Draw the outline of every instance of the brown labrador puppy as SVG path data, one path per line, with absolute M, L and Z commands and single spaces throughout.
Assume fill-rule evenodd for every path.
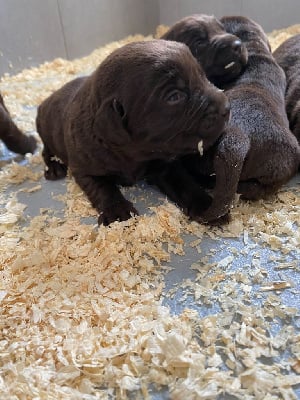
M 278 47 L 273 54 L 276 60 L 283 69 L 286 75 L 287 82 L 286 97 L 285 96 L 287 114 L 289 121 L 291 130 L 295 135 L 300 144 L 300 34 L 298 34 L 289 38 Z
M 223 17 L 221 21 L 226 31 L 239 37 L 246 47 L 248 52 L 248 63 L 244 72 L 237 80 L 226 86 L 225 92 L 230 101 L 231 109 L 231 118 L 223 135 L 213 147 L 204 153 L 203 157 L 188 156 L 184 161 L 185 166 L 194 174 L 200 173 L 206 175 L 215 174 L 216 178 L 212 203 L 202 214 L 200 221 L 213 221 L 227 214 L 229 210 L 236 192 L 240 193 L 244 199 L 259 199 L 275 192 L 278 188 L 289 180 L 297 171 L 300 160 L 300 149 L 295 137 L 290 131 L 285 109 L 284 99 L 286 84 L 284 73 L 272 56 L 267 38 L 261 27 L 253 21 L 244 17 Z
M 185 44 L 161 40 L 131 43 L 115 51 L 88 77 L 78 78 L 68 83 L 45 100 L 38 108 L 37 129 L 44 144 L 43 156 L 46 166 L 45 179 L 58 179 L 65 176 L 68 167 L 76 181 L 100 214 L 98 222 L 107 225 L 116 220 L 125 220 L 138 211 L 122 195 L 117 185 L 130 185 L 159 168 L 161 162 L 166 162 L 182 155 L 197 152 L 198 141 L 203 141 L 204 149 L 209 148 L 219 137 L 229 116 L 229 105 L 226 96 L 209 83 L 200 67 Z M 201 194 L 196 187 L 188 188 L 194 195 L 196 204 Z M 182 175 L 177 179 L 186 182 Z M 193 196 L 188 196 L 188 201 L 192 201 Z M 184 207 L 185 199 L 181 199 Z
M 16 153 L 24 155 L 27 153 L 34 153 L 37 146 L 36 139 L 32 136 L 27 136 L 21 132 L 13 121 L 10 115 L 8 110 L 5 105 L 3 98 L 0 93 L 0 138 L 4 143 L 8 149 Z
M 219 87 L 224 83 L 231 81 L 241 74 L 247 62 L 247 51 L 245 46 L 237 36 L 226 32 L 223 25 L 217 18 L 203 14 L 196 14 L 184 18 L 173 25 L 162 37 L 162 39 L 171 40 L 185 43 L 190 49 L 193 55 L 202 66 L 209 80 Z

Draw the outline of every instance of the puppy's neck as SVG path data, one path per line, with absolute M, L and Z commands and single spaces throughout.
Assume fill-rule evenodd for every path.
M 247 42 L 246 45 L 248 52 L 248 62 L 244 74 L 240 78 L 240 82 L 246 82 L 251 81 L 252 84 L 256 84 L 261 87 L 265 87 L 268 91 L 272 89 L 273 93 L 277 93 L 281 101 L 286 88 L 286 79 L 283 71 L 274 58 L 266 43 L 261 40 Z

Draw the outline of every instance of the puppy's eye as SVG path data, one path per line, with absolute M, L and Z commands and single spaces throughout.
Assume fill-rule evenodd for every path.
M 186 99 L 186 95 L 184 92 L 177 90 L 175 90 L 168 94 L 166 100 L 169 104 L 174 105 L 179 103 L 185 100 Z
M 196 37 L 195 38 L 196 40 L 195 41 L 197 45 L 201 45 L 208 40 L 208 36 L 206 32 L 202 31 L 203 32 L 198 32 Z

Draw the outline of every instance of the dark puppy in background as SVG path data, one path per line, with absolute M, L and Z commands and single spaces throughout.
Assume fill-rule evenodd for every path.
M 216 175 L 212 204 L 202 213 L 200 221 L 214 221 L 228 213 L 236 192 L 240 193 L 244 199 L 261 199 L 275 192 L 294 175 L 296 174 L 300 159 L 300 149 L 295 137 L 290 131 L 285 109 L 284 97 L 286 86 L 284 72 L 276 62 L 271 53 L 267 37 L 260 26 L 250 19 L 243 17 L 223 17 L 221 21 L 226 31 L 240 38 L 247 48 L 248 54 L 248 63 L 243 74 L 232 83 L 227 85 L 225 92 L 230 102 L 231 108 L 231 117 L 224 133 L 213 147 L 204 153 L 202 158 L 193 155 L 185 157 L 183 164 L 192 174 Z
M 285 97 L 287 114 L 289 121 L 291 130 L 295 135 L 300 144 L 300 34 L 298 34 L 289 38 L 278 47 L 273 54 L 276 60 L 283 69 L 285 73 L 287 81 L 286 95 Z
M 171 40 L 185 43 L 190 49 L 194 56 L 203 68 L 208 79 L 217 86 L 220 87 L 225 83 L 231 81 L 241 74 L 247 62 L 247 49 L 238 37 L 225 31 L 224 27 L 220 21 L 213 16 L 202 14 L 196 14 L 184 18 L 172 25 L 166 33 L 161 38 L 167 40 Z
M 207 149 L 216 141 L 222 132 L 229 115 L 229 105 L 226 96 L 209 83 L 203 71 L 185 44 L 161 40 L 129 43 L 109 55 L 91 76 L 76 79 L 68 83 L 45 100 L 38 108 L 37 129 L 44 144 L 43 156 L 46 166 L 45 175 L 46 179 L 56 179 L 63 178 L 69 168 L 74 178 L 99 214 L 98 222 L 107 225 L 116 220 L 125 220 L 138 211 L 122 195 L 117 185 L 130 185 L 160 168 L 161 164 L 180 156 L 198 151 L 198 142 L 203 143 L 203 148 Z M 202 196 L 203 192 L 186 177 L 184 171 L 180 171 L 175 184 L 183 184 L 189 194 L 179 199 L 179 204 L 187 210 L 196 208 L 206 200 Z
M 27 153 L 34 153 L 37 146 L 36 139 L 32 136 L 27 136 L 23 134 L 13 121 L 10 115 L 8 110 L 5 105 L 3 98 L 0 93 L 0 138 L 4 143 L 8 149 L 16 153 L 24 155 Z

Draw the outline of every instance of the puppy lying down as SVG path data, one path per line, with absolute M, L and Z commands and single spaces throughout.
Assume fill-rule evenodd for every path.
M 238 37 L 230 33 L 226 32 L 220 20 L 212 16 L 201 14 L 196 14 L 184 18 L 175 23 L 162 37 L 162 39 L 178 41 L 186 44 L 190 49 L 192 53 L 204 70 L 208 79 L 217 86 L 221 86 L 226 82 L 230 82 L 241 74 L 247 62 L 247 49 Z
M 276 60 L 283 69 L 286 75 L 287 82 L 286 95 L 285 99 L 286 101 L 286 109 L 291 131 L 294 133 L 299 143 L 300 143 L 300 34 L 298 34 L 289 38 L 278 47 L 273 54 Z
M 248 53 L 248 63 L 243 74 L 232 83 L 225 85 L 225 92 L 230 102 L 231 108 L 231 118 L 223 134 L 212 148 L 205 152 L 202 158 L 192 155 L 185 158 L 183 162 L 185 166 L 190 172 L 199 176 L 215 174 L 216 178 L 212 203 L 202 214 L 200 220 L 205 221 L 213 221 L 227 214 L 236 192 L 240 193 L 244 199 L 259 199 L 273 193 L 296 173 L 300 159 L 300 150 L 296 139 L 290 131 L 285 109 L 284 99 L 286 84 L 284 73 L 272 56 L 267 38 L 260 26 L 246 17 L 225 17 L 220 20 L 228 33 L 238 36 L 246 46 Z
M 68 83 L 49 97 L 39 106 L 36 122 L 38 132 L 44 144 L 43 157 L 46 165 L 45 178 L 53 180 L 65 177 L 68 167 L 74 178 L 99 213 L 98 222 L 107 225 L 116 220 L 125 220 L 138 213 L 131 203 L 123 197 L 117 185 L 130 185 L 160 168 L 160 164 L 186 154 L 198 152 L 198 143 L 202 140 L 204 149 L 209 148 L 218 138 L 222 132 L 229 115 L 229 105 L 225 95 L 210 84 L 201 68 L 185 44 L 161 40 L 131 43 L 115 51 L 88 77 L 78 78 Z M 189 189 L 194 196 L 187 196 L 187 202 L 198 202 L 202 192 L 196 186 Z M 184 180 L 183 172 L 178 179 Z
M 7 108 L 6 107 L 3 98 L 0 93 L 0 138 L 4 143 L 8 149 L 16 153 L 25 155 L 27 153 L 32 153 L 35 151 L 37 144 L 35 138 L 32 136 L 27 136 L 21 132 L 12 119 Z

